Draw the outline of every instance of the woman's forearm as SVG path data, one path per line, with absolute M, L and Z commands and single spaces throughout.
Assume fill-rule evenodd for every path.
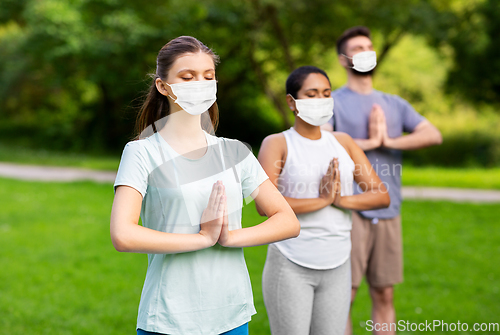
M 368 210 L 388 207 L 390 204 L 390 197 L 387 191 L 378 189 L 372 189 L 360 194 L 349 196 L 341 196 L 340 201 L 334 206 L 346 209 L 357 210 Z
M 223 246 L 230 247 L 246 247 L 262 245 L 271 243 L 290 238 L 297 237 L 300 232 L 300 224 L 293 212 L 284 211 L 280 211 L 270 217 L 265 221 L 255 226 L 229 231 L 229 236 L 228 243 Z
M 116 250 L 122 252 L 146 253 L 153 254 L 158 254 L 177 253 L 194 251 L 206 248 L 216 244 L 210 240 L 210 238 L 200 233 L 192 234 L 182 234 L 161 232 L 131 223 L 121 224 L 119 229 L 111 229 L 111 238 Z
M 303 198 L 299 199 L 297 198 L 285 197 L 285 199 L 293 210 L 295 214 L 299 214 L 311 212 L 316 211 L 325 207 L 331 204 L 331 203 L 328 199 L 320 197 L 316 198 Z
M 222 220 L 206 220 L 201 225 L 200 233 L 188 234 L 168 233 L 159 231 L 142 226 L 138 224 L 141 209 L 142 197 L 140 193 L 133 188 L 128 186 L 119 186 L 116 190 L 115 198 L 112 206 L 110 222 L 110 233 L 113 245 L 117 251 L 124 252 L 159 254 L 188 252 L 203 249 L 215 245 L 222 226 Z M 217 189 L 217 195 L 219 196 L 219 189 Z M 212 192 L 215 192 L 215 186 Z

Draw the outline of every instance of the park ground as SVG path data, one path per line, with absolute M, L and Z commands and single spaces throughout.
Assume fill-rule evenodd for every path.
M 133 334 L 138 304 L 147 265 L 146 255 L 119 253 L 113 249 L 109 236 L 109 215 L 113 196 L 112 183 L 85 181 L 63 182 L 28 181 L 0 178 L 0 199 L 2 206 L 0 213 L 0 265 L 3 270 L 0 274 L 0 308 L 2 333 L 8 334 Z M 467 323 L 471 328 L 474 323 L 500 322 L 500 270 L 497 265 L 500 252 L 500 232 L 498 228 L 500 208 L 497 203 L 415 200 L 405 200 L 402 208 L 404 245 L 405 281 L 396 287 L 395 301 L 398 320 L 413 323 L 422 323 L 438 320 L 449 323 Z M 404 172 L 404 185 L 417 185 L 456 187 L 499 189 L 499 169 L 453 169 L 408 167 Z M 257 312 L 250 324 L 250 334 L 269 334 L 269 326 L 261 292 L 261 276 L 266 254 L 266 246 L 245 248 L 246 259 L 252 281 Z M 355 334 L 366 334 L 366 324 L 370 319 L 370 304 L 366 283 L 363 283 L 352 311 Z M 252 202 L 243 209 L 243 224 L 248 227 L 262 221 Z M 93 167 L 113 169 L 117 164 L 96 159 Z M 52 165 L 65 165 L 82 166 L 77 164 L 54 164 L 55 159 L 51 158 L 46 162 Z

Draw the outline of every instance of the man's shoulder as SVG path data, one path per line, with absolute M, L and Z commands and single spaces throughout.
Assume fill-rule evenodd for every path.
M 408 103 L 405 99 L 401 97 L 396 94 L 389 93 L 381 91 L 374 89 L 373 92 L 373 94 L 379 95 L 381 98 L 389 102 L 402 103 Z
M 350 93 L 351 91 L 346 87 L 348 86 L 343 86 L 333 91 L 332 92 L 332 97 L 337 97 L 344 96 Z
M 367 97 L 383 99 L 389 101 L 398 101 L 396 102 L 406 101 L 406 100 L 395 94 L 390 93 L 382 91 L 373 88 L 371 95 L 370 93 Z M 345 98 L 347 99 L 351 98 L 355 99 L 359 97 L 359 93 L 354 92 L 346 86 L 343 86 L 331 92 L 333 98 L 341 99 Z

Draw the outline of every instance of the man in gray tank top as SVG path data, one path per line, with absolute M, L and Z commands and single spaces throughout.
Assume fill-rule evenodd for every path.
M 372 84 L 373 71 L 376 65 L 376 57 L 370 37 L 370 31 L 365 27 L 354 27 L 345 31 L 337 41 L 337 50 L 341 65 L 346 69 L 348 78 L 347 84 L 332 93 L 335 102 L 334 115 L 328 124 L 321 128 L 348 133 L 366 154 L 376 172 L 389 191 L 391 202 L 389 208 L 353 213 L 352 244 L 352 302 L 362 278 L 366 274 L 373 305 L 372 316 L 374 325 L 379 323 L 378 329 L 396 321 L 393 299 L 393 285 L 403 281 L 402 247 L 400 209 L 402 200 L 401 191 L 402 157 L 401 150 L 412 150 L 440 144 L 442 140 L 439 130 L 421 115 L 417 113 L 409 103 L 400 97 L 374 90 Z M 346 331 L 347 335 L 353 333 L 350 319 Z M 362 192 L 359 186 L 354 184 L 354 194 Z

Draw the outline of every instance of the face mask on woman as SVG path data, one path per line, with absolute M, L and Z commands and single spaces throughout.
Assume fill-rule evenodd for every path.
M 352 60 L 352 64 L 353 64 L 352 68 L 357 71 L 360 72 L 367 72 L 373 69 L 374 69 L 377 64 L 376 53 L 375 51 L 363 51 L 365 52 L 360 52 L 351 57 L 344 55 L 347 58 Z
M 178 104 L 183 110 L 192 115 L 199 115 L 208 110 L 213 105 L 216 100 L 217 84 L 216 80 L 206 80 L 202 81 L 185 82 L 174 84 L 168 84 L 171 88 L 173 93 L 177 98 L 174 102 Z
M 320 126 L 328 122 L 333 115 L 334 101 L 332 97 L 327 98 L 322 98 L 300 99 L 294 99 L 296 106 L 297 112 L 298 110 L 297 116 L 306 122 L 314 126 Z

